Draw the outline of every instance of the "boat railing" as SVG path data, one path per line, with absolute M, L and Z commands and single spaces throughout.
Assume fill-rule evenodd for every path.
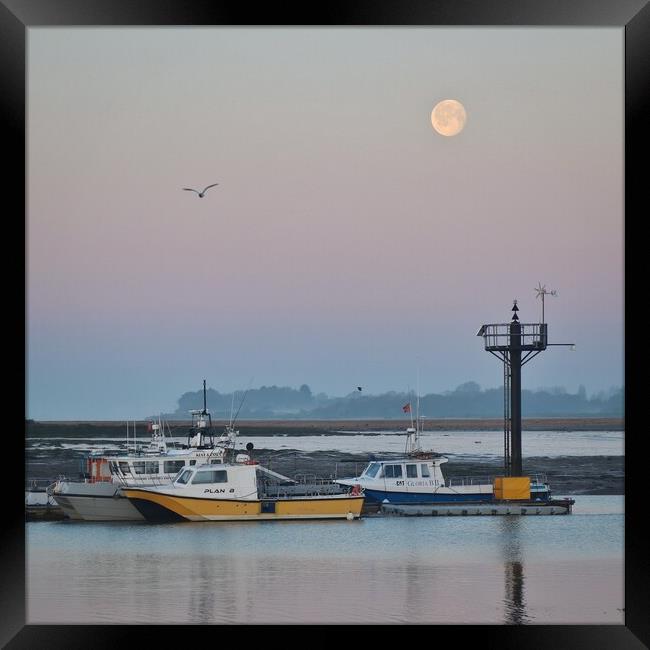
M 335 494 L 343 494 L 353 488 L 346 489 L 337 484 L 332 481 L 328 481 L 320 483 L 298 483 L 290 485 L 282 484 L 274 484 L 263 481 L 258 483 L 258 493 L 263 498 L 286 498 L 304 496 L 319 496 Z
M 452 477 L 448 477 L 446 481 L 446 487 L 493 484 L 495 477 L 504 475 L 497 475 L 495 476 L 474 476 Z M 531 473 L 526 475 L 530 478 L 531 485 L 536 484 L 547 484 L 548 482 L 547 475 L 543 473 Z
M 126 487 L 147 486 L 160 486 L 170 484 L 178 474 L 176 471 L 175 473 L 158 475 L 139 475 L 124 477 L 115 475 L 114 482 Z
M 328 485 L 333 483 L 333 477 L 329 477 L 317 476 L 316 474 L 306 473 L 297 473 L 294 478 L 298 484 L 323 485 Z
M 58 481 L 67 480 L 64 475 L 59 475 L 56 479 L 48 478 L 34 478 L 26 479 L 25 483 L 26 501 L 26 505 L 34 505 L 29 503 L 29 494 L 46 494 L 47 498 L 46 503 L 39 503 L 38 505 L 56 506 L 56 503 L 52 499 L 55 487 Z
M 299 474 L 295 474 L 295 480 L 299 483 L 307 483 L 312 481 L 310 480 L 314 480 L 316 479 L 316 475 L 315 474 L 303 473 L 297 473 Z
M 123 455 L 129 451 L 129 447 L 123 444 L 119 449 L 104 449 L 106 448 L 92 450 L 86 454 L 86 458 L 80 460 L 81 461 L 92 458 L 114 458 Z
M 31 478 L 25 480 L 25 490 L 28 492 L 46 492 L 48 487 L 54 482 L 52 478 Z
M 462 477 L 448 477 L 446 481 L 446 487 L 451 487 L 492 484 L 495 477 L 487 476 L 464 476 Z

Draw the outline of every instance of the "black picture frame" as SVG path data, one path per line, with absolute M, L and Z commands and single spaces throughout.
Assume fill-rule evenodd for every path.
M 25 183 L 26 34 L 29 27 L 43 26 L 282 25 L 358 25 L 555 26 L 619 26 L 625 35 L 625 224 L 626 233 L 625 280 L 625 304 L 634 309 L 633 280 L 634 215 L 640 212 L 645 188 L 647 136 L 650 47 L 650 7 L 647 0 L 394 0 L 338 1 L 300 6 L 269 4 L 250 7 L 241 3 L 201 0 L 0 0 L 0 112 L 7 165 L 4 174 L 5 186 L 15 192 L 18 203 L 4 214 L 18 222 L 25 216 L 26 196 L 15 190 Z M 642 531 L 643 480 L 642 430 L 633 426 L 642 383 L 633 381 L 638 362 L 626 345 L 625 392 L 626 397 L 625 486 L 625 625 L 437 626 L 434 643 L 451 642 L 456 646 L 474 641 L 488 647 L 565 648 L 641 648 L 650 645 L 648 589 L 648 542 Z M 93 648 L 152 642 L 150 626 L 53 626 L 25 624 L 25 542 L 24 509 L 19 482 L 8 478 L 3 500 L 5 520 L 2 527 L 0 644 L 8 648 Z M 7 459 L 24 458 L 24 440 L 15 435 L 6 435 Z M 164 626 L 165 646 L 188 639 L 185 626 Z M 6 283 L 15 290 L 15 305 L 26 310 L 26 281 Z M 6 318 L 18 338 L 27 339 L 19 317 Z M 15 377 L 26 378 L 25 354 L 11 377 L 13 386 L 20 384 Z M 19 250 L 26 250 L 25 230 L 18 229 L 12 244 Z M 625 338 L 633 325 L 627 312 Z M 22 467 L 13 470 L 20 476 Z M 332 637 L 340 633 L 332 628 Z

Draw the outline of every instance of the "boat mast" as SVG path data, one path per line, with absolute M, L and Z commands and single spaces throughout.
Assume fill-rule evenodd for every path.
M 202 414 L 203 418 L 205 417 L 206 413 L 206 381 L 204 378 L 203 383 L 203 409 Z M 200 437 L 198 442 L 201 447 L 204 443 L 203 437 L 204 439 L 203 433 L 199 427 L 199 433 Z
M 229 424 L 228 426 L 229 430 L 232 429 L 233 425 L 233 420 L 234 402 L 234 398 L 235 392 L 234 390 L 231 396 L 231 408 L 230 413 Z
M 420 394 L 419 385 L 419 366 L 417 372 L 417 394 L 416 417 L 416 424 L 415 443 L 415 447 L 414 451 L 418 451 L 420 446 L 419 442 L 420 432 L 420 424 L 421 426 L 419 411 Z
M 409 401 L 407 404 L 410 420 L 410 427 L 407 427 L 406 433 L 405 452 L 406 456 L 410 454 L 412 450 L 412 437 L 415 431 L 413 424 L 412 392 L 409 385 L 408 389 L 407 394 Z
M 213 439 L 212 426 L 211 416 L 207 409 L 207 396 L 206 381 L 204 378 L 203 383 L 203 410 L 202 414 L 204 417 L 204 419 L 207 414 L 208 420 L 208 433 L 210 440 L 210 444 L 213 445 L 214 443 Z M 203 436 L 201 436 L 201 444 L 203 444 Z

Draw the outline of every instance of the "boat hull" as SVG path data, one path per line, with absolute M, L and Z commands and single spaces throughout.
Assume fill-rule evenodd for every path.
M 56 503 L 60 506 L 67 517 L 72 520 L 95 521 L 141 521 L 145 519 L 127 498 L 120 496 L 97 496 L 62 494 L 54 496 Z
M 145 519 L 153 523 L 180 521 L 238 521 L 314 519 L 351 519 L 360 517 L 364 501 L 364 496 L 335 496 L 264 500 L 243 500 L 188 497 L 158 493 L 146 490 L 134 489 L 123 489 L 124 494 Z
M 424 493 L 426 492 L 401 492 L 376 490 L 365 488 L 364 493 L 367 503 L 383 503 L 387 501 L 392 504 L 410 504 L 462 502 L 479 502 L 490 503 L 495 501 L 494 493 L 491 491 L 487 492 L 471 491 L 465 492 L 443 491 Z M 540 494 L 531 493 L 531 500 L 547 501 L 549 498 L 549 492 L 539 493 Z
M 73 520 L 96 521 L 142 521 L 143 517 L 135 507 L 125 497 L 120 494 L 120 487 L 110 482 L 83 483 L 69 482 L 60 482 L 54 489 L 51 495 L 55 501 L 62 509 L 66 517 Z

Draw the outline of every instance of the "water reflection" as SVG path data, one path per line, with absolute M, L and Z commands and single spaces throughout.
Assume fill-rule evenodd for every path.
M 445 623 L 497 624 L 556 623 L 621 623 L 623 602 L 622 515 L 597 514 L 566 517 L 369 518 L 353 522 L 259 522 L 173 525 L 30 523 L 27 531 L 28 623 Z M 604 503 L 600 510 L 610 513 L 615 507 Z
M 215 594 L 213 590 L 206 589 L 205 586 L 211 584 L 216 584 L 214 563 L 209 560 L 207 556 L 200 556 L 197 562 L 191 564 L 189 570 L 190 583 L 196 586 L 190 590 L 188 602 L 187 621 L 206 621 L 213 620 L 215 607 Z M 219 569 L 227 569 L 227 564 L 219 564 Z
M 504 516 L 499 518 L 501 545 L 504 567 L 504 611 L 506 624 L 523 624 L 531 621 L 526 611 L 524 566 L 523 559 L 521 537 L 521 529 L 522 521 L 520 516 Z

